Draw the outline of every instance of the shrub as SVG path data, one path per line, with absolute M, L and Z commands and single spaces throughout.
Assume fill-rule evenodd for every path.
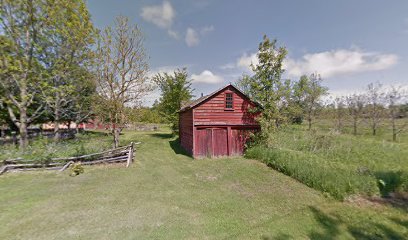
M 408 192 L 408 172 L 398 171 L 379 171 L 381 172 L 376 172 L 375 175 L 377 177 L 378 181 L 378 186 L 382 195 L 383 196 L 387 197 L 392 193 L 399 193 Z
M 70 176 L 76 176 L 80 174 L 84 173 L 84 169 L 81 163 L 79 162 L 77 163 L 75 163 L 70 166 Z

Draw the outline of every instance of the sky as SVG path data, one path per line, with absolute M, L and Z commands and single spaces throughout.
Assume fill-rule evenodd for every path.
M 319 73 L 332 95 L 347 95 L 364 90 L 369 83 L 378 82 L 386 86 L 408 86 L 408 0 L 387 1 L 383 0 L 344 0 L 340 1 L 310 0 L 263 1 L 259 0 L 194 0 L 88 0 L 88 5 L 95 26 L 101 29 L 113 25 L 116 16 L 121 15 L 129 17 L 130 21 L 140 27 L 145 37 L 145 47 L 149 56 L 150 76 L 160 72 L 172 72 L 176 69 L 186 67 L 190 77 L 193 81 L 194 94 L 197 98 L 202 94 L 207 94 L 228 84 L 236 82 L 244 73 L 251 74 L 249 65 L 256 62 L 257 48 L 264 34 L 273 39 L 277 39 L 277 45 L 287 47 L 288 53 L 284 63 L 285 73 L 284 77 L 296 81 L 303 74 Z M 159 97 L 159 92 L 155 91 L 144 99 L 144 105 L 149 106 Z

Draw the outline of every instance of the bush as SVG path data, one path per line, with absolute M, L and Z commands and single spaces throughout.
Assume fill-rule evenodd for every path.
M 317 156 L 298 151 L 283 149 L 268 149 L 261 146 L 250 148 L 246 153 L 246 157 L 260 160 L 269 166 L 277 170 L 302 182 L 308 186 L 328 194 L 337 199 L 342 200 L 346 197 L 355 194 L 374 195 L 379 194 L 379 191 L 376 178 L 370 175 L 364 174 L 359 174 L 358 171 L 352 171 L 338 167 L 335 165 L 318 158 Z
M 390 193 L 399 193 L 408 192 L 408 172 L 398 171 L 383 171 L 379 172 L 376 172 L 375 175 L 377 177 L 378 181 L 378 186 L 382 196 L 386 197 L 390 196 Z
M 70 166 L 70 176 L 76 176 L 80 174 L 84 173 L 84 169 L 81 163 L 79 162 L 77 163 L 75 163 Z

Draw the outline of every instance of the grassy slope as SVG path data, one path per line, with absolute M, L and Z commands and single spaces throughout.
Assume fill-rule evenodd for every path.
M 343 203 L 325 198 L 318 192 L 307 187 L 289 177 L 275 171 L 256 161 L 239 158 L 194 160 L 182 154 L 175 141 L 166 133 L 126 133 L 123 139 L 123 144 L 132 140 L 144 142 L 138 147 L 135 164 L 130 168 L 100 166 L 87 168 L 84 174 L 70 178 L 67 173 L 57 174 L 53 172 L 19 173 L 9 173 L 0 177 L 0 239 L 212 239 L 258 239 L 262 237 L 277 239 L 328 239 L 349 239 L 354 237 L 361 239 L 402 238 L 408 235 L 408 217 L 404 210 L 384 206 L 362 203 L 360 207 L 355 203 Z

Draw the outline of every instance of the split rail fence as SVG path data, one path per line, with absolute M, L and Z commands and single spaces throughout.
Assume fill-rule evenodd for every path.
M 97 153 L 73 157 L 52 158 L 44 163 L 39 163 L 35 160 L 25 160 L 21 158 L 5 160 L 3 162 L 3 166 L 0 166 L 0 175 L 8 171 L 19 171 L 42 170 L 57 170 L 61 172 L 65 170 L 72 164 L 79 162 L 83 165 L 105 164 L 125 162 L 128 168 L 133 161 L 135 153 L 135 145 L 140 144 L 140 142 L 136 143 L 132 143 L 129 145 Z

